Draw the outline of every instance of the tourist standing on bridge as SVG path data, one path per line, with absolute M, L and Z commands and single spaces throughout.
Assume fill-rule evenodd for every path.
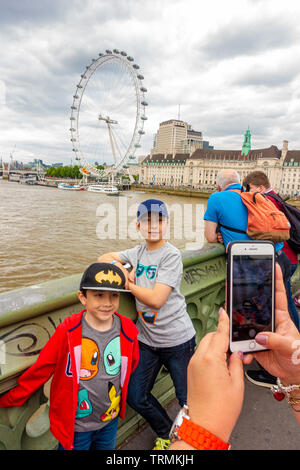
M 206 211 L 204 215 L 205 225 L 205 236 L 208 242 L 216 242 L 221 241 L 226 247 L 230 241 L 252 240 L 247 234 L 248 216 L 248 211 L 242 200 L 238 190 L 243 191 L 240 181 L 240 176 L 235 170 L 227 169 L 222 169 L 217 176 L 217 182 L 218 191 L 209 197 Z M 276 259 L 282 270 L 283 280 L 286 287 L 290 277 L 291 268 L 291 264 L 289 259 L 283 251 L 283 242 L 275 243 Z M 272 376 L 262 369 L 255 371 L 247 371 L 246 375 L 248 379 L 255 383 L 269 388 L 276 383 L 276 378 Z M 256 377 L 249 378 L 251 374 Z M 221 239 L 218 237 L 221 233 Z
M 113 252 L 101 256 L 97 261 L 114 262 L 121 263 L 120 267 L 128 262 L 134 269 L 128 278 L 128 286 L 135 297 L 138 314 L 137 322 L 140 357 L 139 365 L 131 377 L 128 390 L 128 404 L 145 418 L 156 433 L 158 437 L 155 442 L 154 450 L 162 450 L 167 448 L 170 442 L 169 437 L 172 421 L 164 409 L 151 392 L 158 374 L 163 365 L 168 369 L 174 384 L 176 396 L 181 406 L 185 405 L 187 398 L 187 367 L 195 346 L 195 330 L 186 309 L 185 297 L 180 293 L 180 286 L 183 269 L 180 251 L 163 238 L 168 226 L 168 213 L 165 205 L 161 200 L 149 199 L 139 205 L 137 215 L 137 228 L 144 238 L 145 242 L 133 248 L 120 252 Z
M 37 360 L 18 380 L 18 385 L 0 397 L 0 407 L 20 406 L 53 375 L 51 386 L 49 416 L 51 433 L 59 441 L 59 450 L 111 450 L 115 449 L 119 416 L 124 419 L 128 386 L 130 375 L 138 364 L 138 343 L 137 338 L 138 330 L 130 319 L 117 313 L 121 291 L 129 292 L 125 287 L 126 278 L 118 267 L 105 263 L 93 263 L 83 274 L 78 295 L 80 301 L 86 308 L 80 312 L 67 317 L 58 327 L 41 352 Z

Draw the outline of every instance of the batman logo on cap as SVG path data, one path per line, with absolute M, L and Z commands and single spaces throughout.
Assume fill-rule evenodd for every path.
M 113 272 L 112 270 L 108 270 L 107 272 L 101 271 L 99 271 L 95 276 L 95 280 L 100 284 L 109 282 L 107 283 L 111 284 L 116 284 L 119 286 L 123 285 L 122 284 L 122 280 L 118 273 Z

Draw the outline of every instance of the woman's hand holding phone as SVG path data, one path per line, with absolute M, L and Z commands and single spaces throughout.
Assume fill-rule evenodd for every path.
M 244 395 L 244 385 L 242 356 L 237 352 L 231 355 L 227 363 L 227 354 L 229 343 L 229 319 L 224 309 L 220 309 L 218 328 L 216 332 L 208 333 L 201 341 L 188 366 L 188 390 L 187 403 L 189 407 L 189 416 L 193 422 L 205 428 L 224 441 L 227 442 L 240 413 L 242 406 Z
M 282 383 L 286 385 L 291 384 L 300 384 L 300 334 L 289 316 L 285 289 L 284 286 L 280 266 L 276 263 L 275 292 L 275 333 L 269 332 L 261 332 L 255 337 L 255 341 L 269 349 L 263 352 L 248 354 L 244 356 L 244 364 L 250 364 L 254 357 L 261 365 L 265 369 L 272 375 L 280 378 Z

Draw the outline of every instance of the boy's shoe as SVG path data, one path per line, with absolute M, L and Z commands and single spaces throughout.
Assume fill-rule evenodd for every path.
M 161 438 L 157 438 L 155 441 L 154 446 L 152 450 L 167 450 L 170 445 L 170 440 Z
M 252 383 L 256 385 L 265 387 L 270 388 L 277 383 L 277 378 L 271 375 L 266 371 L 262 369 L 263 370 L 246 370 L 245 374 L 248 380 Z

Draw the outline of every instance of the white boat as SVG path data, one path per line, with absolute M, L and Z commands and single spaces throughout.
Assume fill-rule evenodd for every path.
M 24 184 L 35 185 L 37 184 L 36 177 L 34 176 L 23 176 L 25 177 L 20 177 L 19 182 L 20 184 Z
M 96 185 L 90 185 L 89 187 L 88 185 L 87 191 L 93 192 L 102 193 L 109 195 L 118 195 L 119 193 L 119 192 L 118 188 L 114 186 Z
M 80 190 L 84 190 L 84 187 L 80 185 L 72 184 L 61 183 L 57 185 L 58 189 L 69 190 L 74 190 L 78 191 Z

